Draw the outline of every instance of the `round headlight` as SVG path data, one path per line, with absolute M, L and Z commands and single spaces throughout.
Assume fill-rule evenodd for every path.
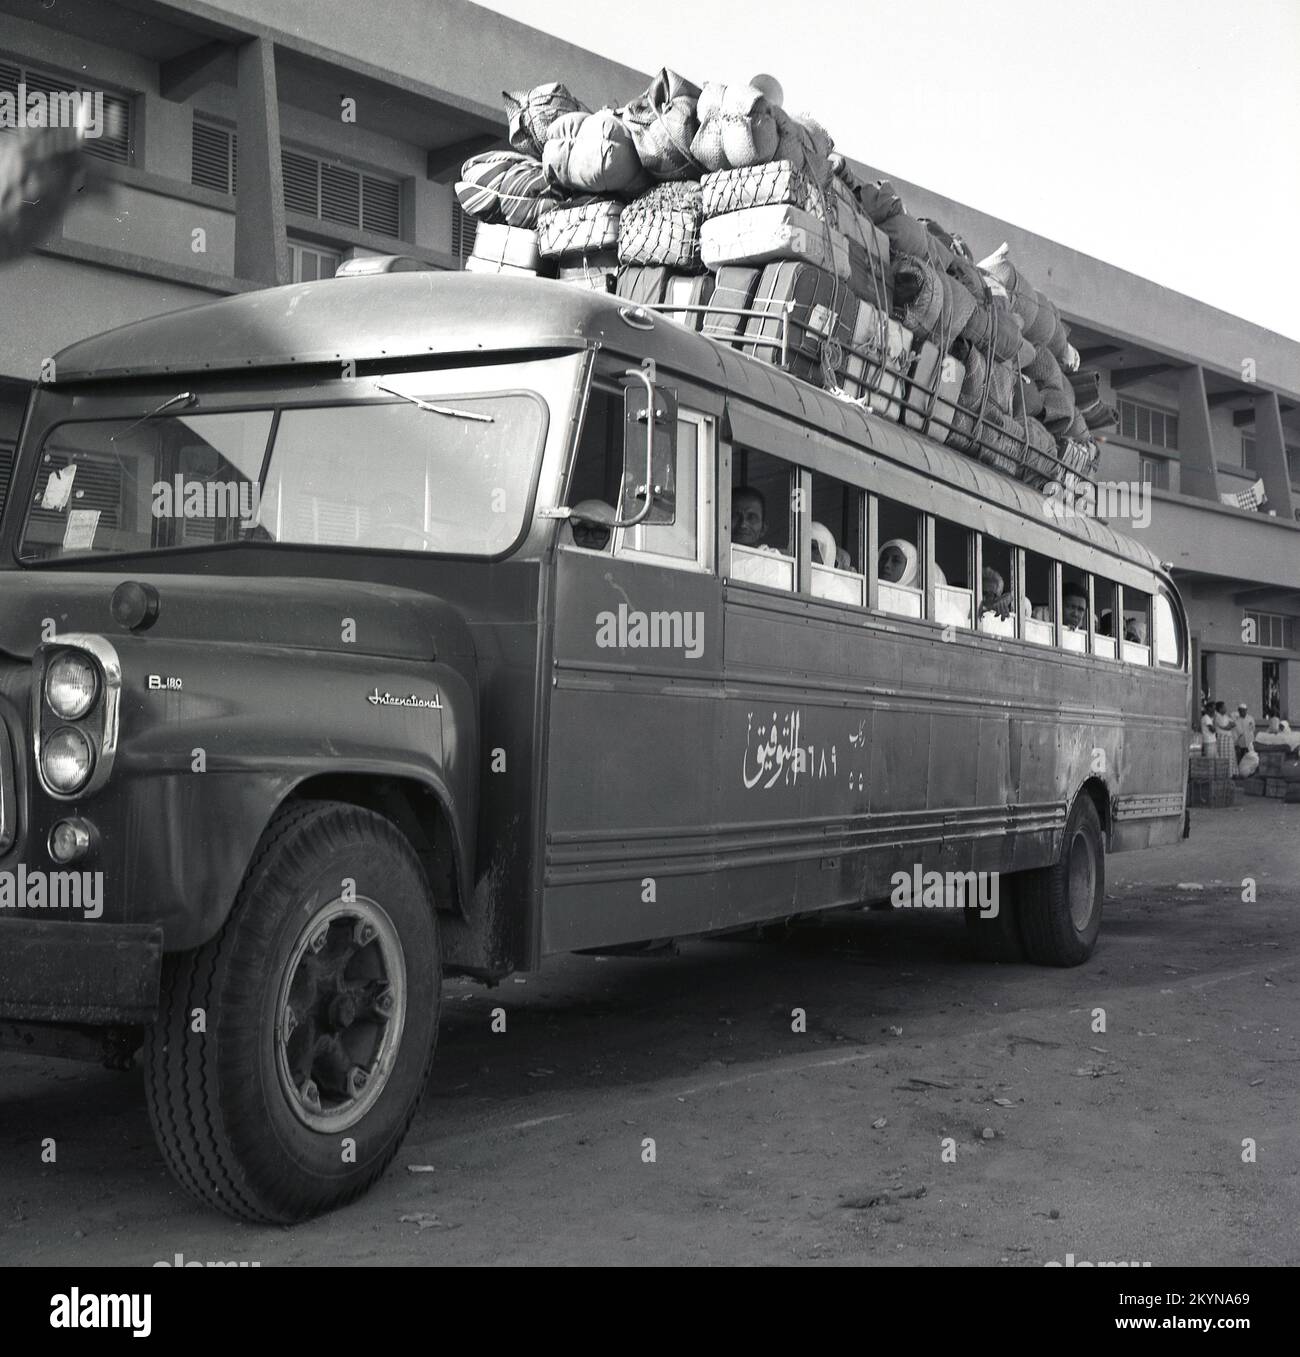
M 52 733 L 44 743 L 41 752 L 42 773 L 48 786 L 58 793 L 69 794 L 78 790 L 89 779 L 93 760 L 91 747 L 86 737 L 81 731 L 71 727 L 62 727 Z
M 75 651 L 67 651 L 53 660 L 46 671 L 45 696 L 50 708 L 63 720 L 78 720 L 91 710 L 98 695 L 99 683 L 97 667 L 89 658 Z

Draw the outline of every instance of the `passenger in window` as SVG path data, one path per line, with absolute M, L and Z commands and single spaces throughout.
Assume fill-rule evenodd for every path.
M 1125 619 L 1124 636 L 1124 641 L 1146 645 L 1146 627 L 1145 620 L 1137 617 L 1130 617 Z
M 1031 605 L 1031 616 L 1032 620 L 1040 622 L 1051 622 L 1051 610 L 1050 606 L 1044 605 Z
M 572 509 L 568 523 L 574 545 L 587 550 L 604 551 L 608 547 L 612 533 L 610 525 L 615 521 L 616 515 L 613 507 L 601 500 L 589 499 L 581 502 Z
M 1111 610 L 1104 610 L 1101 614 L 1095 629 L 1097 635 L 1107 637 L 1113 636 L 1113 616 Z
M 815 564 L 833 567 L 840 570 L 848 571 L 852 569 L 851 559 L 847 550 L 837 549 L 834 536 L 825 525 L 814 521 L 811 526 L 812 559 Z
M 761 492 L 751 486 L 741 486 L 732 491 L 732 544 L 753 548 L 762 547 L 768 532 L 765 499 Z
M 1082 630 L 1086 628 L 1087 606 L 1087 593 L 1082 587 L 1075 585 L 1065 587 L 1063 598 L 1063 620 L 1066 627 L 1072 630 Z
M 986 565 L 982 572 L 982 584 L 981 613 L 992 613 L 1002 618 L 1010 617 L 1014 609 L 1014 595 L 1004 590 L 1004 581 L 1000 573 L 992 567 Z

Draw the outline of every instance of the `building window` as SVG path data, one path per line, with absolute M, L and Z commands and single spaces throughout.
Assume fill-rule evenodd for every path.
M 1149 483 L 1152 488 L 1167 489 L 1167 464 L 1165 459 L 1145 456 L 1139 456 L 1139 475 L 1142 482 Z
M 1139 402 L 1120 397 L 1117 401 L 1120 423 L 1120 436 L 1142 443 L 1174 450 L 1178 448 L 1178 415 Z
M 1245 644 L 1268 648 L 1283 649 L 1287 647 L 1287 623 L 1289 619 L 1285 615 L 1247 610 L 1245 614 L 1246 624 L 1243 628 L 1243 640 Z
M 452 235 L 451 252 L 459 259 L 463 261 L 472 254 L 476 237 L 477 220 L 465 212 L 457 201 L 452 204 Z
M 342 259 L 339 254 L 308 243 L 300 242 L 290 239 L 288 243 L 291 263 L 292 282 L 305 282 L 334 277 Z
M 237 135 L 233 129 L 196 115 L 192 127 L 192 166 L 191 183 L 225 194 L 235 194 L 237 183 Z
M 0 92 L 8 92 L 17 101 L 20 83 L 27 93 L 38 92 L 45 95 L 83 93 L 102 97 L 103 115 L 100 135 L 87 138 L 84 143 L 85 152 L 100 159 L 123 164 L 133 164 L 134 156 L 132 114 L 132 100 L 128 95 L 111 92 L 90 80 L 78 81 L 56 76 L 29 66 L 0 61 Z
M 1253 470 L 1255 466 L 1255 457 L 1256 441 L 1253 436 L 1241 435 L 1241 465 L 1244 469 Z
M 327 161 L 296 151 L 284 149 L 282 155 L 286 210 L 394 238 L 400 235 L 400 183 L 396 180 Z

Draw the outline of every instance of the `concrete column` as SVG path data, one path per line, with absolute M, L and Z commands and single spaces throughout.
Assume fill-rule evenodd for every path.
M 257 37 L 240 46 L 237 59 L 237 123 L 239 143 L 239 181 L 236 208 L 234 276 L 275 286 L 291 280 L 287 242 L 274 50 L 271 40 Z
M 1264 510 L 1274 510 L 1278 518 L 1294 521 L 1294 508 L 1278 394 L 1269 392 L 1255 395 L 1255 426 L 1256 470 L 1264 482 L 1267 503 Z
M 1183 494 L 1218 502 L 1219 486 L 1207 395 L 1203 369 L 1197 364 L 1181 371 L 1179 389 L 1179 427 L 1180 487 Z

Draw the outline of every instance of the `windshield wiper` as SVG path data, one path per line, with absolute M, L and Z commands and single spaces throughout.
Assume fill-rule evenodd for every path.
M 141 424 L 179 403 L 189 405 L 197 402 L 197 397 L 194 392 L 184 391 L 168 399 L 155 408 L 139 418 L 120 434 L 110 435 L 110 441 L 116 441 L 120 437 L 124 437 Z
M 426 411 L 448 416 L 481 422 L 495 422 L 494 417 L 447 407 L 439 406 L 376 382 L 374 384 L 377 389 L 407 401 Z

